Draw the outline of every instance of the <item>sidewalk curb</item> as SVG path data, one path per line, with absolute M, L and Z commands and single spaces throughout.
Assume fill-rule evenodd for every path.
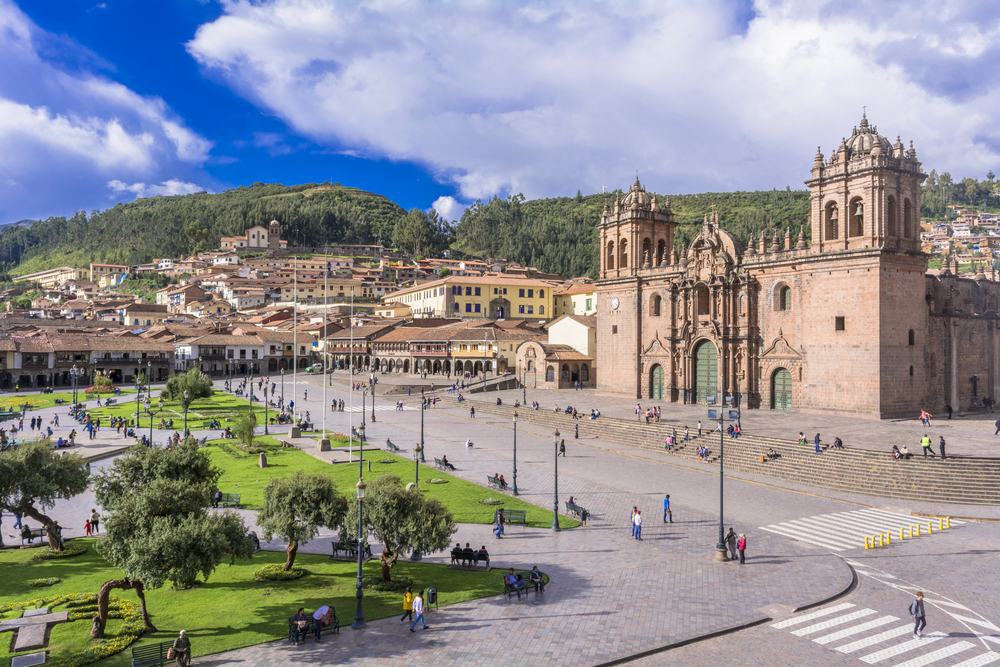
M 745 623 L 716 631 L 703 635 L 685 639 L 660 647 L 638 653 L 633 655 L 594 665 L 594 667 L 609 667 L 629 663 L 633 661 L 703 641 L 731 634 L 767 623 L 775 619 L 766 616 Z M 843 564 L 848 568 L 851 574 L 851 582 L 841 590 L 826 598 L 795 608 L 795 613 L 827 604 L 852 592 L 857 587 L 858 579 L 855 569 L 842 560 Z

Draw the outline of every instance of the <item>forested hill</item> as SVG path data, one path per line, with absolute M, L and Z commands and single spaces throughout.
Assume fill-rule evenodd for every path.
M 406 211 L 385 197 L 338 184 L 306 184 L 287 187 L 279 184 L 256 184 L 215 194 L 203 193 L 142 199 L 88 215 L 79 211 L 70 218 L 54 217 L 33 223 L 30 227 L 9 226 L 0 231 L 0 262 L 9 271 L 20 274 L 61 265 L 85 266 L 90 262 L 133 264 L 147 262 L 154 258 L 175 257 L 198 250 L 218 249 L 221 237 L 238 235 L 256 223 L 266 226 L 274 218 L 282 223 L 282 238 L 295 245 L 300 238 L 303 245 L 330 243 L 368 243 L 378 239 L 390 239 L 399 220 L 406 217 Z
M 621 191 L 602 194 L 551 199 L 525 200 L 519 196 L 477 202 L 466 211 L 457 229 L 457 247 L 464 251 L 487 256 L 500 257 L 568 277 L 587 275 L 596 277 L 599 268 L 596 227 L 606 201 L 612 204 Z M 794 227 L 797 235 L 798 225 L 807 225 L 810 204 L 808 192 L 787 190 L 669 195 L 670 205 L 679 224 L 676 237 L 679 249 L 685 247 L 696 233 L 714 203 L 723 226 L 745 242 L 750 235 L 779 228 Z M 662 205 L 667 196 L 656 194 Z

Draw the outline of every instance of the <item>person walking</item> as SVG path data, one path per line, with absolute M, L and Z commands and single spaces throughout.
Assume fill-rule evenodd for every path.
M 924 595 L 919 590 L 916 594 L 916 598 L 911 604 L 909 608 L 910 615 L 914 620 L 914 630 L 913 634 L 915 639 L 922 638 L 922 631 L 926 626 L 924 602 L 923 601 Z
M 689 428 L 685 425 L 685 430 L 684 441 L 687 442 L 690 440 L 690 435 Z
M 700 438 L 702 435 L 702 423 L 700 419 L 697 426 L 698 430 L 698 437 Z
M 939 442 L 940 456 L 942 460 L 946 459 L 945 446 L 946 448 L 946 442 L 943 436 L 939 436 Z
M 635 538 L 636 527 L 635 518 L 638 511 L 636 506 L 633 506 L 630 516 L 631 531 L 631 535 Z
M 745 564 L 746 537 L 745 534 L 740 534 L 737 543 L 737 549 L 739 553 L 739 564 Z
M 406 619 L 413 621 L 413 604 L 414 598 L 412 590 L 412 586 L 408 586 L 404 594 L 403 601 L 403 606 L 404 612 L 401 618 L 399 620 L 401 624 Z
M 637 510 L 635 516 L 634 520 L 635 526 L 635 536 L 637 540 L 642 540 L 641 534 L 642 530 L 642 522 L 641 511 Z
M 929 437 L 925 434 L 921 440 L 921 444 L 923 451 L 923 455 L 925 459 L 929 452 L 933 458 L 935 454 L 931 448 L 931 441 Z
M 815 453 L 822 453 L 820 446 L 820 442 L 821 442 L 819 433 L 817 433 L 814 439 L 815 451 Z
M 94 535 L 99 534 L 99 527 L 100 517 L 96 510 L 97 509 L 92 509 L 92 512 L 90 516 L 90 521 L 92 530 Z
M 574 435 L 574 439 L 578 439 L 579 437 L 579 424 L 576 424 L 574 428 L 575 428 Z
M 664 510 L 664 516 L 663 523 L 672 523 L 672 511 L 670 507 L 670 495 L 666 493 L 663 504 Z
M 474 406 L 470 406 L 470 418 L 475 419 L 475 410 Z
M 428 627 L 424 621 L 423 613 L 424 609 L 424 605 L 423 596 L 424 592 L 422 588 L 413 600 L 413 612 L 416 617 L 411 625 L 410 630 L 411 632 L 415 632 L 414 628 L 419 620 L 423 628 L 425 631 Z
M 498 510 L 495 518 L 496 522 L 494 532 L 497 538 L 501 538 L 504 533 L 504 516 L 502 508 Z
M 559 455 L 563 456 L 565 458 L 566 454 L 566 450 L 565 441 L 564 439 L 560 441 L 559 450 Z
M 729 553 L 730 560 L 734 561 L 738 560 L 737 547 L 738 536 L 737 536 L 732 527 L 730 527 L 728 532 L 725 536 L 724 541 Z

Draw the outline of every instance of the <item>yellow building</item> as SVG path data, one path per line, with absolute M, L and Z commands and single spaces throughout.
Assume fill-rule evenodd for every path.
M 410 307 L 405 304 L 397 302 L 388 302 L 376 307 L 374 310 L 375 317 L 398 318 L 410 316 Z
M 51 289 L 71 280 L 84 280 L 89 278 L 89 270 L 85 269 L 78 269 L 66 266 L 25 275 L 15 278 L 16 282 L 26 281 L 39 284 L 44 289 Z
M 594 285 L 583 283 L 568 283 L 555 292 L 554 299 L 555 317 L 566 315 L 574 315 L 587 316 L 596 315 L 597 309 L 596 291 Z
M 291 301 L 296 298 L 300 303 L 312 299 L 323 300 L 325 295 L 330 299 L 350 299 L 353 287 L 355 299 L 374 298 L 376 294 L 376 289 L 374 285 L 353 279 L 340 277 L 331 278 L 299 279 L 294 286 L 290 283 L 282 287 L 282 301 Z
M 448 277 L 402 289 L 387 295 L 385 301 L 396 301 L 408 306 L 415 317 L 459 317 L 465 319 L 513 319 L 548 320 L 554 316 L 553 303 L 553 291 L 563 284 L 557 281 L 497 276 L 472 277 L 468 276 L 448 276 Z

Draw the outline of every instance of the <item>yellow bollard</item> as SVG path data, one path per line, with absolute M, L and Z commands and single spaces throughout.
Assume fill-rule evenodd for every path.
M 932 524 L 929 520 L 928 525 L 928 534 L 932 534 Z
M 950 517 L 945 517 L 946 523 L 947 523 L 946 527 L 950 529 Z
M 885 535 L 886 540 L 886 544 L 887 546 L 891 544 L 891 535 L 888 531 Z
M 869 540 L 868 536 L 865 536 L 864 540 L 865 539 L 864 547 L 867 551 L 870 547 L 869 546 Z
M 899 530 L 900 534 L 900 539 L 901 541 L 905 539 L 904 530 L 903 526 L 902 528 L 901 526 Z
M 879 539 L 879 547 L 884 546 L 884 537 L 883 533 L 878 535 Z
M 916 536 L 920 536 L 920 524 L 917 524 L 916 527 Z

